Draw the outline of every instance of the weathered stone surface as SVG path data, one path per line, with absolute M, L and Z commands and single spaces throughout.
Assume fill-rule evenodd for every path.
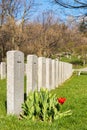
M 44 57 L 39 57 L 38 60 L 38 89 L 39 91 L 41 87 L 45 87 L 46 89 L 46 58 Z
M 67 63 L 64 62 L 64 82 L 67 78 L 68 68 Z
M 18 51 L 10 51 L 8 52 L 7 53 L 7 113 L 10 114 L 14 114 L 19 115 L 19 114 L 21 111 L 21 106 L 24 101 L 24 54 L 22 52 Z
M 52 60 L 52 89 L 55 89 L 56 85 L 56 61 L 54 60 Z
M 52 60 L 50 58 L 46 58 L 46 88 L 49 90 L 51 90 L 52 82 Z
M 64 62 L 61 62 L 62 71 L 61 74 L 61 79 L 63 80 L 61 80 L 63 84 L 64 80 Z
M 65 72 L 66 74 L 65 69 L 65 62 L 61 62 L 61 69 L 62 67 L 61 74 L 61 83 L 62 83 L 66 80 L 65 77 Z
M 58 84 L 59 81 L 58 76 L 59 70 L 58 69 L 59 65 L 58 61 L 59 62 L 57 58 L 56 60 L 56 87 L 58 87 L 59 82 Z
M 37 82 L 38 78 L 38 74 L 37 76 L 38 72 L 37 74 L 38 70 L 38 59 L 36 55 L 28 55 L 27 58 L 27 73 L 26 71 L 27 75 L 27 96 L 29 92 L 32 91 L 36 90 L 37 89 L 37 85 L 38 81 Z
M 59 79 L 58 77 L 59 81 L 59 85 L 61 85 L 62 81 L 62 74 L 61 76 L 62 70 L 62 63 L 63 62 L 59 61 L 59 66 L 58 73 L 59 71 L 58 75 Z
M 1 79 L 5 79 L 6 77 L 6 63 L 5 62 L 1 62 L 0 68 L 1 72 L 0 71 L 1 75 Z

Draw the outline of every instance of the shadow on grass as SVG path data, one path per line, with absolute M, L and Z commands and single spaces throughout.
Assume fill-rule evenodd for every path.
M 81 72 L 80 75 L 87 75 L 87 72 Z
M 24 101 L 26 101 L 27 97 L 26 93 L 24 93 Z
M 7 111 L 7 99 L 5 102 L 5 108 Z

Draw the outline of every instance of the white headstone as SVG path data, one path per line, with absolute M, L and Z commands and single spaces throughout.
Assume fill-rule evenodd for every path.
M 60 60 L 59 62 L 58 73 L 59 85 L 61 85 L 62 81 L 62 75 L 61 77 L 62 69 L 62 64 Z
M 65 62 L 63 62 L 63 83 L 65 80 Z
M 52 89 L 55 89 L 56 85 L 56 60 L 52 60 Z
M 66 75 L 67 79 L 71 77 L 73 72 L 72 69 L 72 64 L 68 63 L 66 63 L 67 65 L 67 75 L 66 73 L 67 77 Z
M 5 62 L 1 62 L 1 79 L 5 79 L 6 77 L 6 63 Z
M 50 58 L 46 58 L 46 88 L 49 90 L 51 90 L 52 80 L 52 60 Z
M 73 72 L 72 69 L 72 64 L 68 64 L 70 65 L 70 75 L 71 77 Z
M 56 58 L 56 87 L 58 87 L 58 81 L 59 83 L 58 78 L 58 60 Z
M 64 64 L 65 63 L 61 62 L 61 81 L 63 84 L 64 80 Z
M 67 63 L 64 62 L 64 82 L 67 78 L 67 74 L 68 70 L 67 72 L 68 67 L 67 69 Z
M 66 76 L 68 80 L 69 76 L 69 63 L 67 63 L 67 74 L 66 75 L 68 76 Z
M 27 72 L 26 71 L 27 75 L 27 86 L 26 91 L 27 89 L 27 96 L 29 92 L 32 91 L 36 90 L 37 89 L 37 85 L 38 81 L 37 82 L 38 78 L 38 74 L 37 76 L 38 68 L 38 59 L 36 55 L 28 55 L 27 58 L 27 70 L 26 68 Z
M 39 91 L 41 87 L 45 87 L 46 89 L 46 58 L 44 57 L 39 57 L 38 60 L 38 89 Z
M 19 115 L 22 110 L 21 109 L 22 104 L 24 101 L 24 54 L 22 52 L 18 51 L 8 51 L 7 54 L 7 113 L 10 114 L 14 114 Z

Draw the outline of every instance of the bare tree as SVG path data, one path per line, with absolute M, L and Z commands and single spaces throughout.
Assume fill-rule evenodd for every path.
M 75 17 L 79 18 L 79 17 L 83 19 L 86 17 L 87 17 L 87 0 L 70 0 L 72 1 L 68 0 L 64 1 L 66 0 L 54 0 L 55 3 L 65 8 L 67 8 L 71 10 L 72 11 L 72 9 L 73 9 L 77 11 L 77 9 L 80 13 L 81 14 L 76 14 Z M 71 15 L 73 15 L 73 14 L 71 11 Z
M 0 0 L 0 28 L 1 36 L 0 36 L 2 40 L 1 39 L 2 43 L 0 41 L 0 47 L 2 55 L 2 57 L 6 56 L 4 55 L 5 51 L 5 45 L 7 42 L 6 37 L 5 38 L 2 36 L 5 36 L 3 35 L 8 36 L 9 31 L 6 31 L 7 26 L 8 26 L 8 30 L 10 30 L 11 37 L 9 38 L 11 43 L 9 44 L 13 44 L 10 46 L 13 46 L 14 49 L 18 49 L 23 42 L 23 34 L 24 28 L 23 30 L 25 22 L 29 20 L 31 15 L 33 15 L 34 8 L 36 5 L 35 1 L 33 0 Z M 5 26 L 4 28 L 2 27 Z M 6 40 L 6 43 L 3 42 L 5 42 Z M 5 39 L 2 39 L 3 38 Z
M 1 0 L 0 3 L 0 18 L 1 22 L 0 20 L 1 25 L 5 22 L 7 17 L 9 16 L 15 18 L 13 19 L 19 20 L 23 22 L 26 20 L 28 20 L 30 17 L 30 13 L 34 12 L 33 11 L 33 9 L 32 11 L 33 7 L 37 4 L 33 1 L 35 0 Z
M 54 0 L 55 2 L 56 3 L 61 6 L 65 8 L 71 9 L 72 10 L 72 9 L 76 10 L 81 11 L 80 14 L 76 14 L 76 20 L 78 18 L 79 23 L 78 21 L 79 26 L 79 30 L 83 32 L 87 32 L 87 0 L 70 0 L 72 1 L 66 0 L 67 1 L 63 0 Z M 71 13 L 71 15 L 73 15 L 72 11 Z

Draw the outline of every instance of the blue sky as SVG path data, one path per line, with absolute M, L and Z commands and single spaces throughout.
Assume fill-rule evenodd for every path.
M 40 16 L 42 12 L 47 12 L 45 11 L 52 10 L 54 13 L 54 15 L 64 21 L 66 21 L 68 15 L 71 16 L 72 15 L 77 16 L 82 14 L 83 10 L 68 9 L 66 9 L 56 4 L 55 4 L 51 2 L 55 0 L 35 0 L 37 4 L 41 4 L 40 5 L 36 7 L 36 12 L 33 17 L 35 20 L 35 17 L 39 15 Z M 74 0 L 70 1 L 71 2 Z
M 51 10 L 55 13 L 53 14 L 57 16 L 55 17 L 61 17 L 61 13 L 62 14 L 65 12 L 63 12 L 64 10 L 63 11 L 61 6 L 60 8 L 60 6 L 53 3 L 52 4 L 52 0 L 36 0 L 36 3 L 40 4 L 37 8 L 36 6 L 36 10 L 37 10 L 34 16 L 34 17 L 39 15 L 40 16 L 42 12 L 46 12 L 46 11 Z M 64 17 L 64 15 L 62 15 L 62 17 Z

